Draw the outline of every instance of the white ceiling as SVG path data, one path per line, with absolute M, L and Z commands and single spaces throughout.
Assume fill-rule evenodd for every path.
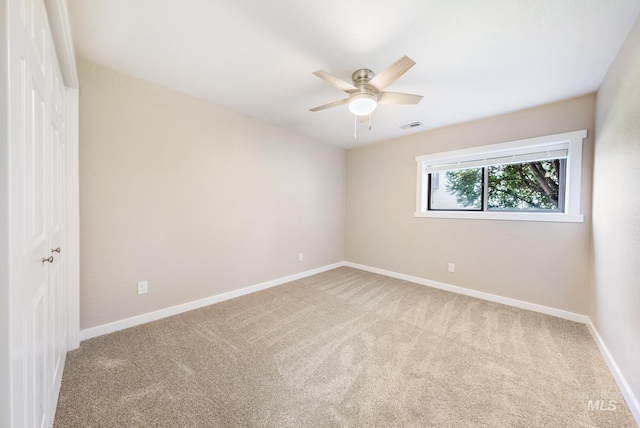
M 89 61 L 210 101 L 316 139 L 345 148 L 354 147 L 429 129 L 517 110 L 595 92 L 640 11 L 640 0 L 227 0 L 68 0 L 76 53 Z M 378 73 L 404 54 L 418 63 L 386 90 L 424 95 L 419 105 L 380 105 L 373 115 L 373 129 L 368 132 L 366 124 L 359 124 L 357 141 L 353 136 L 353 118 L 346 105 L 313 113 L 309 109 L 347 96 L 311 73 L 321 68 L 349 82 L 352 71 L 367 67 Z M 404 131 L 398 127 L 419 120 L 425 126 Z

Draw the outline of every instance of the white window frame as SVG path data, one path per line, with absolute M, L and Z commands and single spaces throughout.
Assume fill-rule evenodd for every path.
M 507 220 L 558 222 L 584 222 L 584 217 L 581 213 L 582 159 L 583 141 L 587 136 L 587 130 L 580 130 L 571 132 L 470 148 L 420 156 L 415 158 L 417 165 L 417 186 L 416 209 L 413 217 Z M 567 149 L 565 192 L 563 212 L 538 212 L 524 211 L 520 212 L 486 211 L 436 211 L 427 209 L 428 193 L 428 178 L 427 167 L 462 162 L 469 165 L 475 161 L 480 163 L 487 158 L 491 158 L 538 153 L 545 150 L 549 151 Z

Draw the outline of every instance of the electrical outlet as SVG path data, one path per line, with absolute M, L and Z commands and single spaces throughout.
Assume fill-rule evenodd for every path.
M 148 282 L 146 281 L 140 281 L 137 283 L 138 289 L 138 294 L 144 294 L 148 292 Z
M 303 261 L 304 259 L 304 255 L 303 253 L 299 253 L 299 261 Z
M 453 263 L 449 263 L 448 266 L 448 272 L 452 272 L 451 273 L 455 272 L 455 264 Z

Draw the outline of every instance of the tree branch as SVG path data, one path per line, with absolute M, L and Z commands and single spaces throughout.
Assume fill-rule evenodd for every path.
M 531 200 L 528 200 L 522 197 L 522 196 L 508 190 L 504 189 L 495 189 L 496 192 L 502 193 L 510 196 L 516 200 L 517 201 L 521 201 L 531 206 L 536 206 L 535 202 Z
M 546 175 L 546 171 L 540 162 L 534 162 L 529 164 L 532 171 L 541 188 L 546 196 L 557 206 L 558 202 L 557 197 L 557 192 L 553 193 L 553 189 L 550 188 Z

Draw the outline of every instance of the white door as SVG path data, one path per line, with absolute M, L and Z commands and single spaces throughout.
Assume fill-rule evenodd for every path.
M 47 185 L 47 220 L 50 254 L 54 259 L 49 265 L 48 287 L 49 299 L 49 329 L 50 339 L 49 356 L 50 380 L 54 388 L 53 393 L 49 398 L 50 405 L 55 407 L 57 398 L 57 389 L 60 385 L 66 352 L 67 325 L 67 282 L 66 278 L 67 266 L 66 180 L 66 162 L 67 158 L 65 136 L 65 90 L 55 57 L 52 55 L 51 73 L 49 77 L 51 83 L 50 87 L 51 115 L 49 124 L 50 136 L 48 144 L 46 168 L 48 172 L 46 181 Z
M 59 68 L 56 61 L 43 0 L 11 0 L 9 4 L 9 39 L 10 175 L 11 200 L 10 205 L 12 272 L 10 288 L 11 298 L 11 329 L 12 423 L 14 427 L 48 427 L 52 425 L 61 371 L 66 350 L 65 267 L 64 157 L 64 115 L 57 94 L 62 90 Z

